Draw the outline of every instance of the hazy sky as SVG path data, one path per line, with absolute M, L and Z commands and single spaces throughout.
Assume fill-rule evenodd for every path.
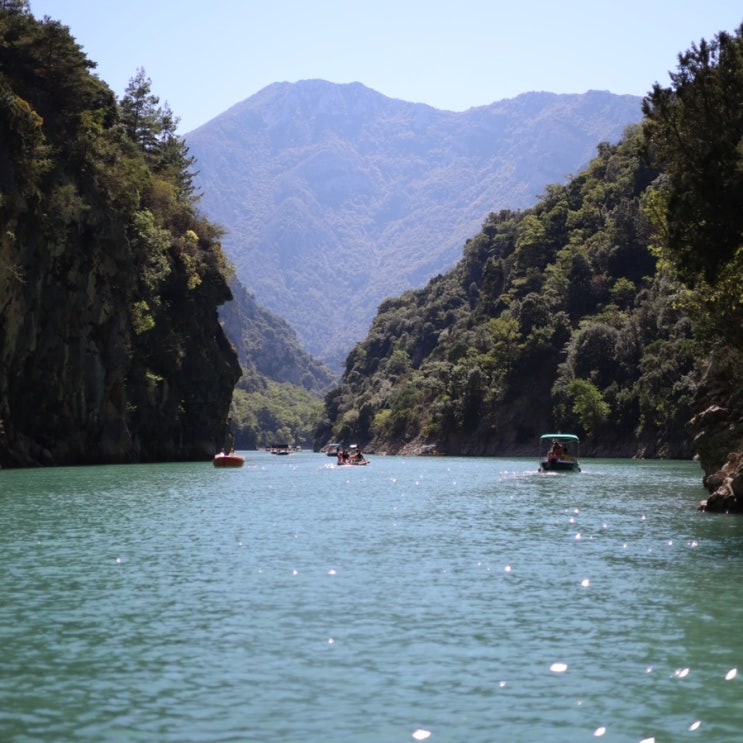
M 580 94 L 591 88 L 645 96 L 655 82 L 668 83 L 668 71 L 676 69 L 677 55 L 702 38 L 709 39 L 722 30 L 732 32 L 743 22 L 743 8 L 733 0 L 561 0 L 275 0 L 30 0 L 33 14 L 39 18 L 47 15 L 66 24 L 89 58 L 97 63 L 96 73 L 120 96 L 140 66 L 152 81 L 152 89 L 181 118 L 180 133 L 189 132 L 273 82 L 318 78 L 337 83 L 358 81 L 387 96 L 458 111 L 536 90 Z

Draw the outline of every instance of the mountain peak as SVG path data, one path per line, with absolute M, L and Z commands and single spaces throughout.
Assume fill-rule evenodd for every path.
M 466 239 L 476 234 L 489 212 L 530 207 L 547 186 L 586 166 L 601 141 L 618 141 L 626 125 L 640 120 L 640 98 L 600 92 L 561 94 L 534 92 L 462 112 L 441 111 L 426 105 L 389 98 L 359 83 L 334 84 L 320 79 L 272 84 L 187 136 L 187 143 L 198 161 L 202 203 L 209 216 L 227 229 L 224 247 L 244 284 L 266 308 L 287 319 L 309 351 L 337 368 L 354 343 L 363 336 L 378 305 L 386 297 L 419 286 L 457 262 Z

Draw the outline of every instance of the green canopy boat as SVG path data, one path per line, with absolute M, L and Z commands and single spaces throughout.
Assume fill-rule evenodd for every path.
M 559 433 L 545 433 L 540 438 L 540 457 L 539 472 L 581 472 L 578 458 L 579 448 L 579 437 L 573 434 Z

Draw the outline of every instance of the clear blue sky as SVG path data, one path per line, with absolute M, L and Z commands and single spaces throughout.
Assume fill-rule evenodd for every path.
M 189 132 L 273 82 L 318 78 L 337 83 L 357 81 L 387 96 L 457 111 L 538 90 L 560 93 L 580 93 L 593 89 L 644 96 L 656 81 L 665 84 L 680 52 L 722 30 L 732 32 L 743 22 L 743 7 L 733 0 L 561 0 L 337 0 L 30 0 L 32 12 L 38 18 L 47 15 L 66 24 L 89 58 L 98 64 L 96 72 L 120 97 L 139 66 L 144 68 L 155 92 L 181 118 L 180 133 Z

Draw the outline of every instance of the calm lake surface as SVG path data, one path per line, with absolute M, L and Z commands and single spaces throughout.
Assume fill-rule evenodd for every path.
M 322 454 L 246 452 L 245 468 L 217 471 L 208 463 L 0 471 L 0 739 L 3 743 L 62 742 L 222 743 L 247 741 L 493 743 L 575 741 L 738 742 L 743 734 L 743 519 L 696 512 L 704 493 L 697 463 L 584 459 L 582 474 L 536 474 L 536 460 L 372 457 L 370 466 L 338 468 Z

